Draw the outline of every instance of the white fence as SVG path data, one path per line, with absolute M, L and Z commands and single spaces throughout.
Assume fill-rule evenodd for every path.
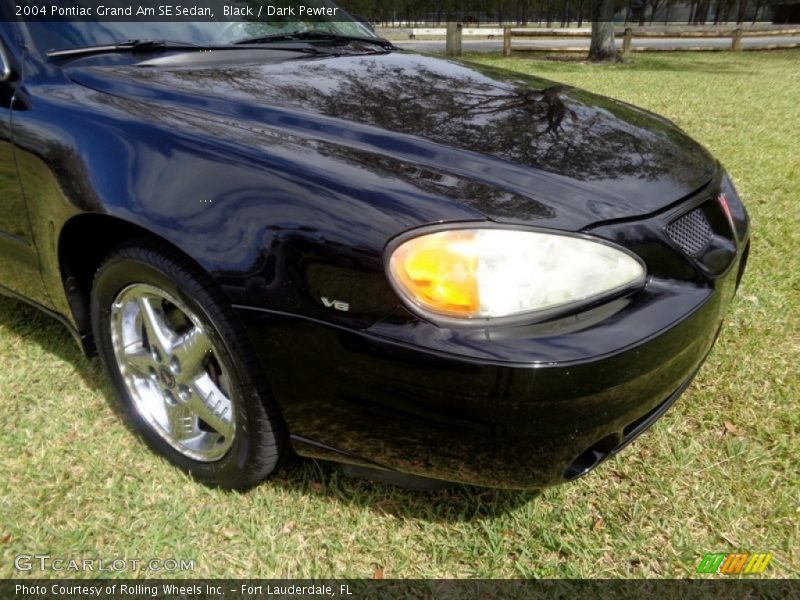
M 481 28 L 473 27 L 461 27 L 462 36 L 481 36 L 490 38 L 503 36 L 504 31 L 503 28 L 491 28 L 485 27 Z M 409 38 L 414 39 L 418 36 L 446 36 L 447 28 L 412 28 Z

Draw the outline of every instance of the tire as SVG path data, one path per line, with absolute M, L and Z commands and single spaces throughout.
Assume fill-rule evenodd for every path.
M 178 251 L 156 241 L 136 240 L 111 251 L 95 274 L 91 298 L 93 332 L 101 362 L 113 385 L 118 406 L 130 426 L 141 436 L 151 449 L 208 486 L 230 489 L 248 489 L 274 472 L 285 448 L 285 429 L 263 373 L 229 302 L 204 272 Z

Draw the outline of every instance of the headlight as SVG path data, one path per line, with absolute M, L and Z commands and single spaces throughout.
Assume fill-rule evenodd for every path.
M 404 241 L 391 252 L 388 267 L 390 278 L 407 303 L 424 313 L 461 318 L 494 318 L 549 311 L 570 305 L 581 304 L 620 292 L 644 280 L 645 270 L 641 261 L 629 252 L 604 242 L 566 235 L 517 230 L 478 228 L 449 230 L 425 234 Z

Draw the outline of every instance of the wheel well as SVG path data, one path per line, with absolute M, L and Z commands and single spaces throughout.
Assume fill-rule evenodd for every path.
M 137 225 L 109 215 L 93 214 L 83 214 L 73 218 L 64 225 L 59 238 L 58 252 L 61 275 L 66 295 L 84 351 L 89 356 L 96 354 L 90 314 L 90 296 L 95 274 L 105 258 L 112 250 L 133 239 L 142 238 L 154 239 L 173 248 L 177 251 L 183 252 L 167 240 Z

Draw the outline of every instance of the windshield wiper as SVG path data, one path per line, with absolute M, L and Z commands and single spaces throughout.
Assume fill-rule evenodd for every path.
M 351 36 L 323 31 L 308 30 L 243 39 L 227 45 L 204 45 L 187 42 L 180 42 L 164 40 L 128 40 L 111 44 L 85 46 L 60 50 L 54 50 L 47 53 L 47 57 L 73 57 L 97 54 L 126 52 L 131 53 L 140 53 L 180 50 L 196 51 L 211 50 L 222 50 L 237 47 L 296 41 L 324 41 L 342 43 L 358 42 L 379 46 L 387 51 L 395 48 L 391 42 L 382 38 Z M 293 51 L 319 53 L 310 48 L 285 48 Z
M 47 52 L 47 57 L 73 57 L 97 54 L 125 52 L 130 53 L 142 53 L 181 50 L 192 51 L 229 50 L 239 50 L 254 49 L 254 46 L 245 46 L 244 44 L 236 46 L 228 45 L 204 45 L 187 42 L 177 42 L 161 40 L 129 40 L 112 44 L 87 46 Z M 284 50 L 313 54 L 321 53 L 313 48 L 306 47 L 304 48 L 280 48 Z
M 387 50 L 391 50 L 395 48 L 391 42 L 382 38 L 377 38 L 345 35 L 325 31 L 310 30 L 306 31 L 298 31 L 258 37 L 248 38 L 234 42 L 235 45 L 258 44 L 267 44 L 276 42 L 293 41 L 328 41 L 344 43 L 357 42 L 380 46 Z
M 160 40 L 129 40 L 112 44 L 88 46 L 47 52 L 47 56 L 52 57 L 64 57 L 95 54 L 121 52 L 154 52 L 186 49 L 189 50 L 200 50 L 213 49 L 217 47 L 199 45 L 188 42 L 176 42 Z

